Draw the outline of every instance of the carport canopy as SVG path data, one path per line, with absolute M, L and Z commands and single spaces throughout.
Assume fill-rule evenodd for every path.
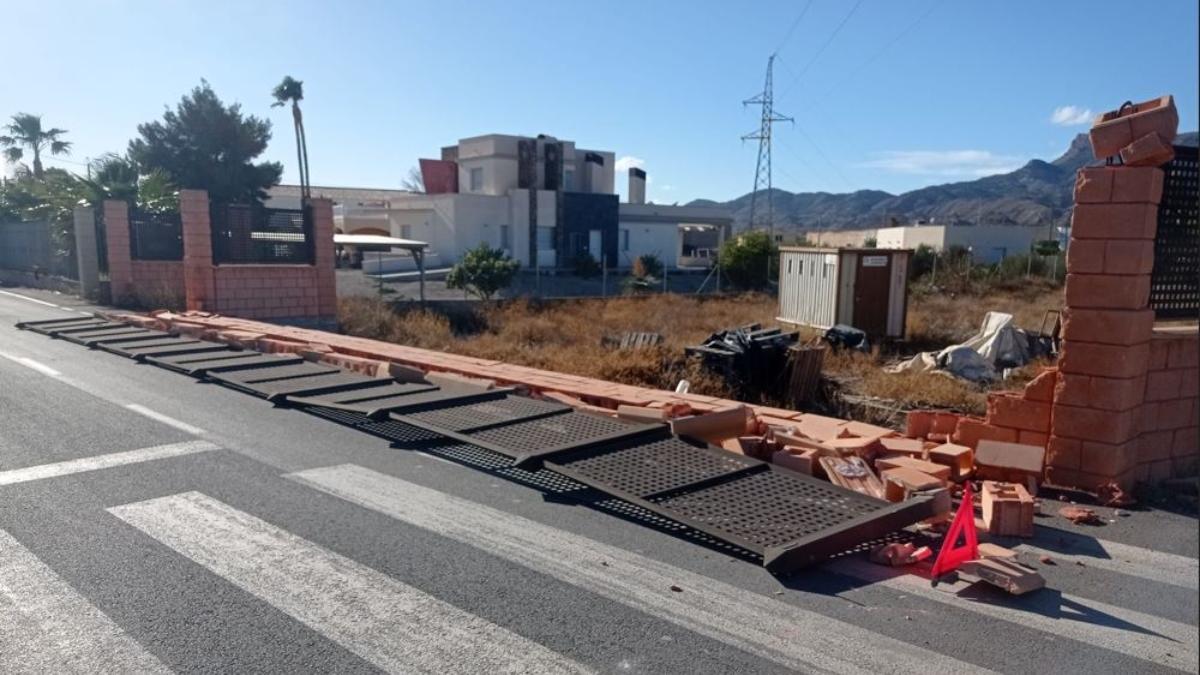
M 344 245 L 353 246 L 363 250 L 371 250 L 378 251 L 381 257 L 383 252 L 396 248 L 404 249 L 410 252 L 414 259 L 418 269 L 420 293 L 419 297 L 422 304 L 425 300 L 425 285 L 424 252 L 430 244 L 420 241 L 373 234 L 354 234 L 334 233 L 334 245 Z M 380 285 L 382 293 L 382 277 L 380 277 Z

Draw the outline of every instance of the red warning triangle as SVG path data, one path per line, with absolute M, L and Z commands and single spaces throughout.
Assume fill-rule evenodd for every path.
M 978 559 L 979 555 L 971 484 L 968 480 L 964 485 L 962 500 L 960 506 L 945 538 L 941 549 L 931 571 L 932 579 L 936 582 L 941 577 L 957 569 L 963 562 Z M 961 536 L 963 543 L 958 544 Z

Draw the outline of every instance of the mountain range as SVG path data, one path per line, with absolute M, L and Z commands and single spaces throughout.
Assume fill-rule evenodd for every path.
M 974 180 L 930 186 L 896 195 L 878 190 L 861 190 L 848 193 L 806 192 L 794 193 L 776 188 L 772 192 L 777 228 L 786 230 L 847 229 L 878 227 L 894 220 L 900 223 L 922 220 L 946 223 L 957 223 L 1049 226 L 1067 224 L 1072 206 L 1075 176 L 1078 168 L 1101 163 L 1093 158 L 1087 134 L 1079 134 L 1063 155 L 1049 162 L 1034 159 L 1015 171 L 987 176 Z M 694 200 L 688 206 L 718 206 L 733 211 L 735 231 L 744 228 L 749 220 L 751 193 L 730 201 Z M 1178 134 L 1174 144 L 1197 146 L 1197 131 Z

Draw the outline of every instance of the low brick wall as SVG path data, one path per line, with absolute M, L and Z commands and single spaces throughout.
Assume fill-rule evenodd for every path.
M 129 298 L 141 306 L 153 308 L 164 307 L 183 307 L 185 296 L 183 265 L 182 261 L 131 260 L 129 266 L 129 284 L 128 288 Z M 119 303 L 122 298 L 116 298 Z
M 215 296 L 206 310 L 222 314 L 251 318 L 273 319 L 318 318 L 329 316 L 320 303 L 319 276 L 314 266 L 306 265 L 222 265 L 213 267 Z
M 1176 475 L 1195 475 L 1200 453 L 1200 345 L 1200 332 L 1160 328 L 1151 341 L 1149 362 L 1143 403 L 1138 409 L 1140 435 L 1137 442 L 1137 480 L 1155 482 Z

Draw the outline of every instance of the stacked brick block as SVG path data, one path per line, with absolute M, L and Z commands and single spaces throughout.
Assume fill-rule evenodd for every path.
M 110 295 L 114 302 L 119 302 L 124 298 L 130 297 L 133 291 L 133 275 L 130 242 L 130 231 L 127 202 L 118 200 L 105 200 L 103 204 L 103 213 L 105 228 L 105 240 L 108 268 Z
M 1150 343 L 1150 354 L 1143 401 L 1138 410 L 1140 435 L 1136 447 L 1137 461 L 1136 480 L 1155 483 L 1171 476 L 1194 475 L 1200 455 L 1200 362 L 1200 338 L 1195 330 L 1164 328 L 1155 332 Z
M 1155 316 L 1148 306 L 1158 209 L 1163 187 L 1163 171 L 1155 166 L 1110 165 L 1085 168 L 1078 173 L 1067 263 L 1066 303 L 1058 380 L 1055 390 L 1047 452 L 1047 479 L 1054 484 L 1093 489 L 1112 482 L 1130 489 L 1139 477 L 1141 413 L 1146 393 Z M 1127 150 L 1135 141 L 1159 139 L 1169 145 L 1174 136 L 1177 119 L 1170 96 L 1102 116 L 1092 131 L 1093 150 L 1099 160 L 1122 152 L 1142 164 L 1162 159 Z

